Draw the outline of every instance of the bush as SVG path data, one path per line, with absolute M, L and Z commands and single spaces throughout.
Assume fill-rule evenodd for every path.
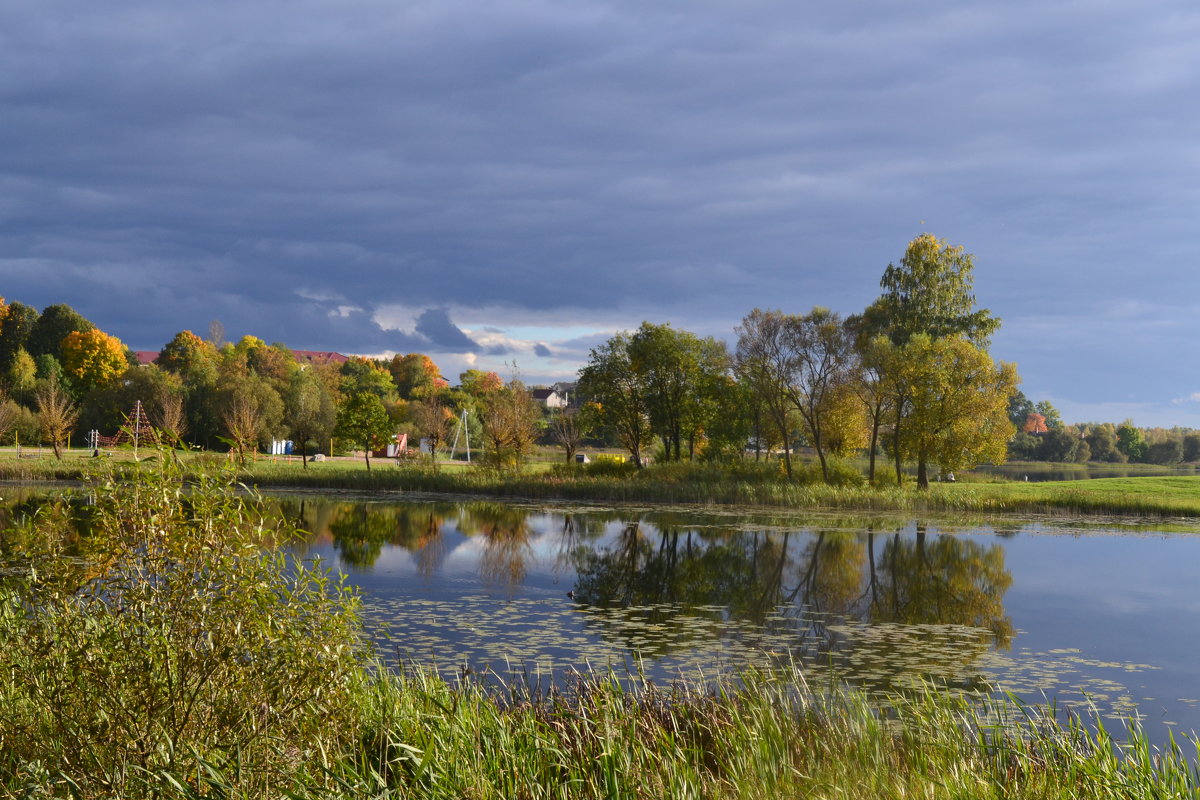
M 252 796 L 272 793 L 287 785 L 299 764 L 346 747 L 358 734 L 351 703 L 365 676 L 355 597 L 320 572 L 287 557 L 276 545 L 294 532 L 278 521 L 265 519 L 224 480 L 204 476 L 186 492 L 169 458 L 154 462 L 128 482 L 102 477 L 91 485 L 96 499 L 84 536 L 77 538 L 65 503 L 41 511 L 14 540 L 24 543 L 11 565 L 19 577 L 0 585 L 0 778 L 0 786 L 25 785 L 30 792 L 53 783 L 74 783 L 73 797 L 122 796 L 130 782 L 199 771 L 198 764 L 237 776 L 238 790 Z
M 637 465 L 624 456 L 600 454 L 592 457 L 591 462 L 583 466 L 583 471 L 585 475 L 593 477 L 617 477 L 628 476 L 638 472 Z

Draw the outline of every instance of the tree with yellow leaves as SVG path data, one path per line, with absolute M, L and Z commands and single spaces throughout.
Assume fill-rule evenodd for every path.
M 63 368 L 79 388 L 85 391 L 108 383 L 124 371 L 127 365 L 126 348 L 120 340 L 97 329 L 82 331 L 72 331 L 62 341 Z
M 986 351 L 959 335 L 935 339 L 925 334 L 917 334 L 898 350 L 898 377 L 908 389 L 909 410 L 899 440 L 902 456 L 917 463 L 919 488 L 928 488 L 928 465 L 935 462 L 944 470 L 968 469 L 982 462 L 1002 462 L 1006 456 L 1006 444 L 1015 431 L 1007 412 L 1008 403 L 1018 384 L 1015 365 L 1006 363 L 995 364 Z

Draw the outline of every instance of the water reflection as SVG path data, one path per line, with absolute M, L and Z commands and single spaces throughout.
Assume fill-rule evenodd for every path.
M 548 608 L 522 611 L 543 638 L 541 650 L 569 663 L 596 656 L 610 662 L 627 657 L 674 664 L 703 663 L 718 656 L 730 666 L 788 658 L 839 664 L 845 677 L 872 688 L 894 689 L 914 674 L 963 686 L 982 685 L 981 655 L 1011 646 L 1014 625 L 1004 610 L 1004 595 L 1012 583 L 1002 546 L 942 534 L 922 525 L 875 530 L 873 525 L 784 526 L 670 511 L 636 513 L 609 511 L 550 513 L 543 509 L 497 502 L 417 503 L 316 502 L 280 500 L 282 513 L 298 518 L 313 534 L 310 549 L 327 540 L 340 565 L 355 575 L 371 597 L 403 596 L 411 602 L 384 614 L 393 631 L 415 626 L 427 638 L 407 637 L 435 658 L 440 650 L 465 660 L 528 655 L 496 648 L 493 637 L 503 640 L 522 621 L 507 618 L 459 629 L 407 616 L 413 607 L 437 616 L 421 603 L 453 594 L 453 585 L 509 603 L 529 597 L 546 598 Z M 555 639 L 554 627 L 575 629 L 587 644 L 579 654 Z M 405 553 L 402 565 L 391 555 L 385 580 L 372 577 L 381 556 Z M 437 615 L 479 615 L 478 608 L 439 606 Z M 422 590 L 401 577 L 405 572 L 421 579 Z

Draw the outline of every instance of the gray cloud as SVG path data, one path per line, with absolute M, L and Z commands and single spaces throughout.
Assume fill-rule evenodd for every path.
M 1168 363 L 1191 354 L 1194 318 L 1177 300 L 1196 293 L 1195 142 L 1199 12 L 1187 3 L 1062 5 L 936 0 L 828 6 L 789 3 L 543 2 L 229 2 L 157 7 L 140 0 L 0 5 L 0 277 L 5 295 L 36 306 L 66 301 L 136 347 L 157 347 L 183 326 L 203 330 L 209 320 L 298 347 L 363 352 L 430 348 L 499 357 L 509 348 L 476 343 L 452 322 L 447 308 L 626 310 L 631 328 L 646 317 L 723 335 L 753 306 L 858 310 L 875 296 L 881 269 L 923 228 L 964 244 L 977 255 L 977 296 L 1011 321 L 1070 317 L 1074 349 L 1057 355 L 1027 327 L 997 337 L 997 354 L 1018 361 L 1032 394 L 1145 401 L 1188 395 Z M 1136 365 L 1141 347 L 1163 353 L 1163 368 L 1130 386 L 1102 368 L 1111 331 L 1138 330 L 1137 342 L 1112 344 Z M 372 312 L 390 303 L 424 311 L 413 333 L 382 330 Z M 1099 310 L 1120 297 L 1141 301 L 1139 317 L 1111 320 Z M 1142 336 L 1142 324 L 1166 316 L 1177 324 Z
M 424 337 L 438 351 L 467 352 L 475 352 L 480 349 L 479 345 L 459 329 L 450 319 L 445 309 L 427 309 L 418 318 L 416 326 L 416 332 Z

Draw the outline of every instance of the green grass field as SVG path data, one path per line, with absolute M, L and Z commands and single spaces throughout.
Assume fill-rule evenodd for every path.
M 550 451 L 518 472 L 493 470 L 461 461 L 441 460 L 436 468 L 427 460 L 406 462 L 374 458 L 369 472 L 362 458 L 340 457 L 303 467 L 298 458 L 259 456 L 238 470 L 241 482 L 266 488 L 447 493 L 543 500 L 685 504 L 872 511 L 943 512 L 1170 517 L 1200 517 L 1200 476 L 1163 476 L 1042 482 L 1009 481 L 995 477 L 932 485 L 928 491 L 918 491 L 914 484 L 876 488 L 863 485 L 852 467 L 844 469 L 842 485 L 821 484 L 811 464 L 798 470 L 798 480 L 787 481 L 775 465 L 744 462 L 732 465 L 702 464 L 655 464 L 642 471 L 581 469 L 549 460 Z M 132 450 L 124 449 L 94 460 L 87 451 L 73 450 L 60 462 L 44 451 L 39 458 L 28 448 L 21 459 L 10 449 L 0 452 L 0 480 L 32 482 L 80 480 L 101 461 L 118 464 L 134 461 Z M 172 454 L 187 466 L 203 467 L 234 466 L 223 453 L 183 453 Z M 168 456 L 144 448 L 138 455 L 142 459 Z

